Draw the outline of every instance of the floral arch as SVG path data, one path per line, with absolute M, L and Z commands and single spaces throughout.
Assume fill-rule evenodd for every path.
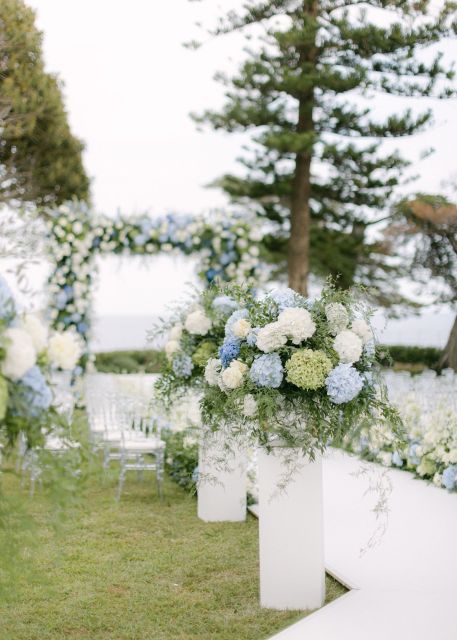
M 198 274 L 204 283 L 208 284 L 216 279 L 241 281 L 259 280 L 261 273 L 261 242 L 263 235 L 263 226 L 259 219 L 252 215 L 222 212 L 213 212 L 208 216 L 193 216 L 169 214 L 160 218 L 151 218 L 145 214 L 133 218 L 98 216 L 84 202 L 70 201 L 52 211 L 49 217 L 48 228 L 50 255 L 55 267 L 49 278 L 50 310 L 52 324 L 58 330 L 74 328 L 86 343 L 86 352 L 81 365 L 86 365 L 89 356 L 88 349 L 91 321 L 91 291 L 96 275 L 95 256 L 111 253 L 121 255 L 153 255 L 164 252 L 199 256 Z

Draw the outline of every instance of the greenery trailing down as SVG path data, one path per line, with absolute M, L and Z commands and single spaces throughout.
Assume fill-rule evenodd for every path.
M 186 640 L 208 638 L 223 640 L 258 640 L 266 638 L 304 616 L 304 612 L 283 612 L 261 609 L 258 602 L 258 521 L 249 515 L 245 523 L 203 523 L 197 518 L 195 500 L 172 482 L 166 481 L 164 502 L 160 501 L 155 491 L 155 484 L 148 475 L 143 483 L 137 481 L 134 474 L 128 477 L 120 505 L 114 499 L 119 471 L 113 468 L 103 484 L 94 476 L 80 505 L 75 507 L 64 525 L 63 535 L 57 535 L 47 524 L 48 498 L 40 491 L 29 504 L 39 526 L 34 534 L 39 542 L 33 561 L 38 570 L 33 576 L 17 575 L 16 593 L 3 596 L 0 603 L 1 637 L 6 640 L 52 640 L 89 638 L 99 640 L 152 638 L 156 640 Z M 327 576 L 327 603 L 344 594 L 346 589 Z M 20 492 L 17 479 L 12 476 L 4 479 L 9 495 Z
M 122 350 L 120 351 L 100 352 L 95 355 L 95 360 L 94 365 L 98 372 L 105 373 L 161 373 L 164 362 L 164 352 L 155 350 Z
M 196 438 L 190 430 L 178 431 L 173 432 L 170 428 L 161 431 L 161 437 L 166 442 L 165 459 L 165 464 L 166 470 L 170 476 L 177 484 L 191 493 L 195 493 L 196 489 L 198 466 L 198 444 Z

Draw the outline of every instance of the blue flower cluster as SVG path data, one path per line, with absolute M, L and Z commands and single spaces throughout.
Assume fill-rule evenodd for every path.
M 239 320 L 243 318 L 248 318 L 248 313 L 247 309 L 241 309 L 232 313 L 228 319 L 225 326 L 225 332 L 226 338 L 237 339 L 233 332 L 233 325 Z
M 38 366 L 34 366 L 27 372 L 14 388 L 14 394 L 12 398 L 12 411 L 17 415 L 36 417 L 42 412 L 48 409 L 52 402 L 52 393 L 41 371 Z
M 221 295 L 214 298 L 212 305 L 213 309 L 218 313 L 223 316 L 228 316 L 239 307 L 233 299 L 226 295 Z
M 286 288 L 281 290 L 275 290 L 269 293 L 269 297 L 275 302 L 278 307 L 279 311 L 285 310 L 283 309 L 297 306 L 297 296 L 296 292 L 289 288 Z
M 442 478 L 442 483 L 445 488 L 449 490 L 456 488 L 457 484 L 457 465 L 450 465 L 443 471 Z
M 10 320 L 15 314 L 15 305 L 12 292 L 7 283 L 0 275 L 0 318 L 6 320 Z
M 280 356 L 276 353 L 271 353 L 256 357 L 251 367 L 250 374 L 250 378 L 256 385 L 271 388 L 277 388 L 280 386 L 283 379 L 284 372 Z
M 412 442 L 408 449 L 408 458 L 413 465 L 419 465 L 421 461 L 421 458 L 417 455 L 416 451 L 419 446 L 419 442 Z
M 221 361 L 224 368 L 228 367 L 231 362 L 239 355 L 240 349 L 240 341 L 236 339 L 232 338 L 226 338 L 223 343 L 219 350 L 219 356 Z
M 252 347 L 256 346 L 257 340 L 257 336 L 260 329 L 259 327 L 254 327 L 248 334 L 246 338 L 246 341 L 248 345 Z
M 176 376 L 186 378 L 190 377 L 193 369 L 193 364 L 191 358 L 187 354 L 181 353 L 173 357 L 172 366 L 173 370 Z
M 357 396 L 363 387 L 363 381 L 358 371 L 350 364 L 340 364 L 331 371 L 326 380 L 327 393 L 331 401 L 336 404 L 341 404 L 349 402 Z
M 403 460 L 401 456 L 398 451 L 394 451 L 392 454 L 392 463 L 394 466 L 401 467 L 403 466 Z

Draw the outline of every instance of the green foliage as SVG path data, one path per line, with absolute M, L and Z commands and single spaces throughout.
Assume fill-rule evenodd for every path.
M 196 475 L 198 464 L 198 444 L 193 433 L 189 430 L 179 431 L 173 431 L 168 429 L 161 432 L 162 439 L 166 442 L 165 461 L 166 469 L 171 478 L 180 486 L 190 492 L 195 494 L 196 488 Z
M 221 187 L 234 203 L 248 205 L 278 225 L 265 243 L 280 273 L 284 271 L 289 233 L 295 203 L 299 202 L 304 220 L 298 233 L 303 235 L 305 226 L 310 226 L 309 255 L 302 251 L 301 261 L 310 261 L 311 270 L 315 275 L 339 277 L 337 284 L 343 288 L 359 283 L 369 284 L 378 303 L 388 306 L 405 301 L 393 279 L 406 273 L 404 266 L 394 264 L 388 258 L 388 246 L 369 231 L 380 226 L 391 213 L 389 209 L 408 163 L 399 153 L 385 151 L 383 139 L 405 137 L 423 131 L 433 119 L 429 109 L 415 114 L 409 109 L 397 112 L 378 115 L 366 99 L 382 93 L 404 98 L 421 97 L 444 99 L 455 96 L 454 72 L 438 52 L 424 59 L 421 52 L 456 33 L 455 3 L 444 2 L 441 12 L 434 18 L 428 2 L 369 0 L 363 3 L 301 0 L 251 0 L 238 10 L 226 12 L 212 31 L 214 35 L 244 32 L 249 39 L 246 58 L 233 78 L 219 72 L 215 78 L 225 86 L 225 103 L 219 111 L 209 110 L 193 117 L 198 124 L 229 132 L 252 131 L 252 146 L 240 160 L 244 173 L 224 175 L 211 185 Z
M 404 345 L 389 345 L 387 346 L 379 345 L 378 350 L 380 363 L 384 366 L 390 366 L 392 362 L 397 363 L 414 365 L 419 364 L 432 369 L 436 368 L 442 352 L 440 349 L 432 347 L 424 347 Z
M 3 0 L 0 5 L 0 130 L 0 202 L 34 202 L 38 204 L 59 203 L 74 197 L 87 201 L 89 194 L 89 180 L 84 169 L 82 159 L 83 143 L 71 134 L 63 101 L 61 84 L 55 76 L 45 71 L 42 50 L 42 35 L 35 27 L 35 13 L 21 0 Z
M 122 351 L 100 352 L 95 355 L 95 366 L 97 370 L 102 373 L 160 373 L 162 369 L 164 358 L 163 352 L 152 350 L 135 350 L 131 351 Z

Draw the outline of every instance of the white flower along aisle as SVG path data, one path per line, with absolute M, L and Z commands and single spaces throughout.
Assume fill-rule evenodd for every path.
M 321 455 L 330 441 L 337 442 L 364 422 L 387 422 L 398 438 L 401 424 L 397 412 L 388 404 L 374 369 L 376 361 L 376 346 L 366 311 L 352 294 L 326 287 L 318 300 L 309 301 L 289 290 L 269 294 L 262 300 L 256 300 L 247 289 L 230 285 L 222 291 L 205 293 L 195 308 L 186 311 L 181 318 L 185 330 L 179 325 L 171 329 L 166 349 L 169 364 L 167 372 L 159 384 L 161 393 L 167 398 L 194 376 L 202 392 L 203 423 L 211 433 L 218 432 L 224 424 L 223 448 L 226 452 L 238 449 L 240 442 L 253 441 L 259 444 L 260 562 L 261 606 L 281 609 L 308 609 L 322 606 L 324 598 L 324 577 Z M 200 371 L 205 361 L 204 382 Z

